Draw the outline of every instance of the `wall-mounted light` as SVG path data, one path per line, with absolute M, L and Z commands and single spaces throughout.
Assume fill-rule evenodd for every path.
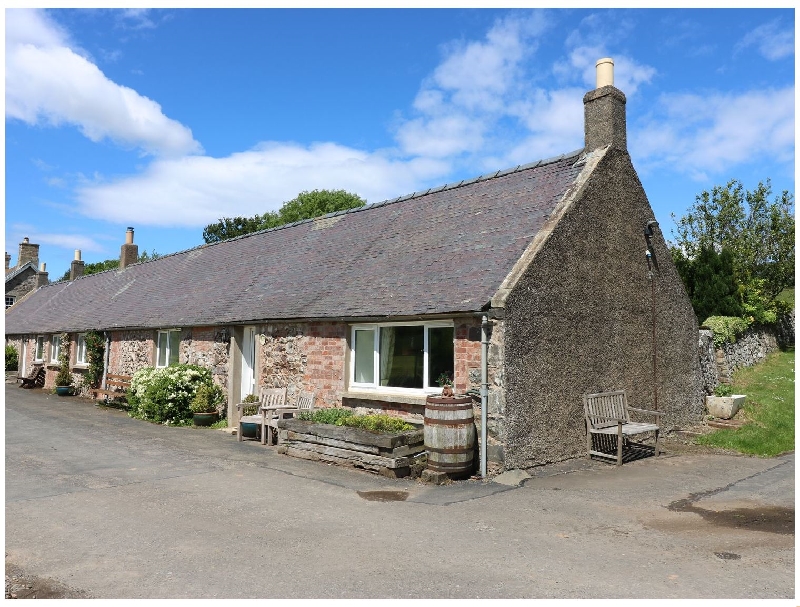
M 648 238 L 654 236 L 654 228 L 658 227 L 659 223 L 655 220 L 651 220 L 647 222 L 644 232 L 644 236 Z

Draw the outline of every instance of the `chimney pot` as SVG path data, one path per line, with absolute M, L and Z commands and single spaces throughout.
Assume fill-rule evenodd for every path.
M 83 276 L 84 270 L 84 263 L 81 259 L 81 250 L 75 250 L 75 254 L 74 259 L 71 263 L 70 268 L 69 280 L 72 281 L 81 276 Z
M 36 276 L 36 287 L 38 288 L 45 285 L 49 284 L 48 274 L 46 270 L 46 263 L 42 262 L 39 271 Z
M 590 152 L 605 147 L 609 147 L 627 152 L 626 118 L 626 98 L 623 92 L 613 86 L 613 60 L 609 58 L 604 58 L 597 61 L 596 65 L 597 73 L 597 88 L 588 92 L 584 95 L 585 139 L 585 151 Z
M 36 268 L 39 263 L 39 245 L 30 243 L 29 238 L 25 237 L 20 244 L 17 262 L 17 267 L 21 267 L 27 263 L 31 262 Z
M 605 86 L 614 86 L 614 63 L 612 58 L 601 58 L 596 63 L 596 88 L 601 88 Z
M 126 241 L 121 247 L 119 270 L 123 270 L 128 266 L 137 262 L 138 260 L 138 246 L 133 243 L 134 227 L 128 227 L 126 233 Z

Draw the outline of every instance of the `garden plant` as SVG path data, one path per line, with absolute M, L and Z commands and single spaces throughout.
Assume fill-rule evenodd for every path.
M 127 394 L 130 417 L 167 425 L 188 425 L 192 423 L 193 415 L 191 406 L 199 387 L 213 385 L 210 370 L 194 365 L 181 364 L 162 368 L 147 367 L 138 371 L 132 376 L 130 389 Z

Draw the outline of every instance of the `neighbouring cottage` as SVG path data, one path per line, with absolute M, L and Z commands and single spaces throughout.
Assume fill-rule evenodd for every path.
M 227 391 L 229 423 L 236 423 L 236 403 L 259 386 L 288 386 L 290 399 L 302 389 L 316 391 L 318 405 L 387 411 L 421 424 L 426 395 L 439 391 L 435 380 L 443 373 L 454 377 L 455 391 L 477 393 L 484 363 L 488 369 L 488 457 L 508 468 L 521 468 L 586 455 L 582 394 L 625 388 L 632 407 L 659 407 L 667 429 L 699 419 L 703 413 L 703 389 L 698 354 L 698 326 L 689 301 L 626 148 L 625 95 L 614 87 L 610 60 L 598 61 L 598 87 L 585 95 L 585 148 L 568 154 L 375 204 L 137 263 L 132 231 L 129 227 L 119 269 L 44 286 L 5 313 L 7 341 L 19 344 L 23 371 L 36 361 L 51 363 L 48 346 L 61 331 L 74 335 L 73 371 L 84 369 L 80 334 L 91 329 L 106 332 L 108 373 L 128 375 L 145 366 L 165 366 L 177 361 L 204 365 Z M 481 335 L 484 317 L 488 328 L 487 358 L 482 357 Z M 56 366 L 48 366 L 47 385 L 52 386 Z
M 11 255 L 6 252 L 5 257 L 5 308 L 8 309 L 28 294 L 41 286 L 48 284 L 48 274 L 46 270 L 46 264 L 39 265 L 39 245 L 31 243 L 26 236 L 19 245 L 19 251 L 17 259 L 17 263 L 14 267 L 10 267 Z

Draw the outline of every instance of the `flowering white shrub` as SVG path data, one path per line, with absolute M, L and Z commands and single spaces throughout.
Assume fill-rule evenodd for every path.
M 163 368 L 148 367 L 138 371 L 132 376 L 130 388 L 128 392 L 129 414 L 133 417 L 157 423 L 168 424 L 179 424 L 186 423 L 192 419 L 191 403 L 195 396 L 198 387 L 202 385 L 212 385 L 212 379 L 210 370 L 194 365 L 182 364 Z

